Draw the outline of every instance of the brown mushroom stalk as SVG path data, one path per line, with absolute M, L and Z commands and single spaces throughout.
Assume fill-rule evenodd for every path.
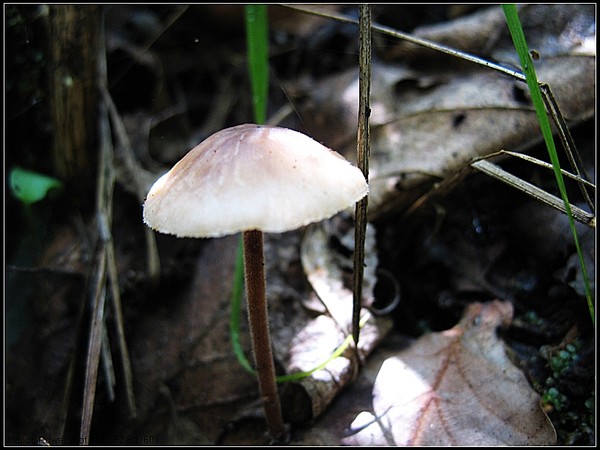
M 262 231 L 252 230 L 243 232 L 244 252 L 244 265 L 249 325 L 252 342 L 258 380 L 266 417 L 267 425 L 273 438 L 279 442 L 285 441 L 285 428 L 282 415 L 280 402 L 276 384 L 275 373 L 269 330 L 267 301 L 266 300 L 266 285 L 264 269 L 263 235 Z

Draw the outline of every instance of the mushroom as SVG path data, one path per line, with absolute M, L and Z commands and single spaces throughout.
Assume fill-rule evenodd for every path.
M 353 205 L 368 193 L 368 185 L 361 171 L 340 155 L 300 132 L 285 128 L 252 124 L 244 124 L 222 130 L 212 135 L 190 151 L 168 172 L 156 181 L 149 191 L 143 207 L 143 221 L 154 230 L 180 237 L 216 237 L 243 232 L 245 281 L 249 323 L 256 368 L 268 429 L 275 440 L 282 442 L 286 435 L 276 383 L 268 322 L 263 246 L 263 232 L 277 233 L 295 229 L 330 217 Z

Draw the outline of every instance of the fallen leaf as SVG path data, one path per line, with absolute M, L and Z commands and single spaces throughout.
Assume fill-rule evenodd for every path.
M 518 6 L 519 15 L 529 47 L 536 50 L 542 58 L 567 53 L 585 51 L 585 47 L 595 41 L 595 9 L 593 5 L 577 4 L 527 4 Z M 421 26 L 412 31 L 414 36 L 432 41 L 456 49 L 461 50 L 484 57 L 491 57 L 497 61 L 512 61 L 518 66 L 518 59 L 511 40 L 503 11 L 498 4 L 449 21 Z M 387 58 L 400 57 L 405 58 L 408 52 L 412 58 L 426 59 L 432 57 L 429 51 L 403 40 L 386 54 Z
M 352 310 L 352 283 L 353 259 L 347 255 L 352 255 L 354 251 L 354 230 L 350 216 L 339 215 L 333 221 L 325 221 L 308 227 L 303 237 L 301 252 L 301 261 L 305 273 L 320 301 L 341 330 L 348 332 L 351 328 Z M 375 231 L 372 225 L 368 224 L 365 239 L 365 252 L 363 290 L 363 306 L 370 306 L 373 302 L 373 292 L 376 281 L 376 274 L 378 262 L 376 251 Z
M 237 240 L 235 236 L 205 241 L 191 283 L 176 287 L 176 279 L 168 290 L 158 290 L 153 305 L 142 314 L 131 331 L 130 345 L 136 384 L 136 396 L 140 418 L 140 434 L 161 436 L 159 443 L 173 444 L 168 439 L 173 438 L 172 421 L 173 411 L 177 411 L 178 425 L 193 419 L 203 434 L 203 439 L 215 442 L 223 427 L 236 415 L 237 411 L 246 407 L 247 393 L 253 395 L 257 390 L 255 377 L 244 372 L 231 350 L 228 326 L 229 298 Z M 173 404 L 168 408 L 156 408 L 162 385 L 167 385 Z M 183 254 L 173 254 L 174 264 L 182 264 Z M 162 254 L 163 265 L 169 261 L 167 248 Z M 176 247 L 174 241 L 167 236 L 164 241 L 172 247 Z M 181 442 L 183 437 L 179 435 L 177 442 Z
M 277 338 L 281 334 L 277 329 L 273 331 L 275 346 L 281 348 L 289 348 L 285 360 L 286 373 L 291 373 L 314 370 L 339 348 L 351 331 L 352 303 L 352 255 L 354 247 L 354 230 L 349 216 L 342 214 L 334 218 L 308 227 L 303 236 L 301 248 L 301 260 L 303 269 L 314 291 L 305 295 L 302 300 L 306 317 L 301 327 L 297 328 L 288 345 L 282 345 Z M 334 398 L 354 379 L 360 368 L 352 350 L 349 346 L 343 354 L 328 362 L 326 366 L 314 372 L 310 376 L 289 384 L 284 391 L 282 401 L 287 418 L 294 423 L 304 422 L 318 417 L 327 409 Z M 392 328 L 391 318 L 371 316 L 362 329 L 358 350 L 361 358 L 366 358 Z M 363 297 L 365 307 L 373 303 L 373 291 L 376 280 L 377 259 L 374 230 L 371 226 L 367 232 L 365 250 L 365 268 Z M 363 309 L 362 315 L 369 313 Z M 320 314 L 315 317 L 310 317 L 316 313 Z M 296 318 L 303 317 L 296 313 Z
M 427 49 L 420 57 L 428 64 L 409 65 L 404 61 L 396 63 L 377 63 L 373 65 L 372 88 L 373 104 L 369 185 L 369 219 L 373 221 L 405 209 L 435 183 L 455 173 L 466 163 L 475 158 L 489 155 L 503 149 L 522 151 L 541 141 L 537 116 L 533 110 L 525 84 L 472 63 L 449 64 L 447 55 Z M 538 80 L 549 85 L 567 123 L 573 125 L 592 118 L 595 112 L 595 49 L 576 42 L 589 40 L 589 9 L 560 8 L 561 20 L 535 34 L 535 43 L 556 42 L 554 46 L 540 46 L 541 57 L 535 63 Z M 355 132 L 352 136 L 347 130 L 355 129 L 358 92 L 358 70 L 352 70 L 312 84 L 306 101 L 299 109 L 306 126 L 315 137 L 348 157 L 356 153 Z M 455 34 L 462 33 L 461 47 L 468 49 L 482 45 L 481 35 L 470 32 L 476 19 L 462 19 L 453 24 L 440 24 L 438 28 L 430 27 L 424 36 L 432 36 L 444 41 L 449 25 Z M 516 51 L 508 34 L 504 31 L 499 35 L 493 33 L 484 45 L 491 46 L 489 59 L 514 67 Z M 525 8 L 524 26 L 553 18 L 553 9 L 546 6 L 547 11 L 542 8 Z M 485 23 L 497 23 L 499 18 L 490 18 Z M 574 30 L 578 27 L 585 30 L 577 35 Z M 492 13 L 502 14 L 498 6 Z
M 434 182 L 450 175 L 471 159 L 491 154 L 502 149 L 523 150 L 538 142 L 540 138 L 537 126 L 537 119 L 528 102 L 523 103 L 515 93 L 523 85 L 492 73 L 464 74 L 424 94 L 403 109 L 394 121 L 373 129 L 370 174 L 369 214 L 373 219 L 405 207 Z M 594 57 L 567 56 L 558 57 L 539 65 L 537 69 L 539 79 L 549 84 L 567 121 L 575 124 L 594 115 L 594 96 L 585 96 L 586 88 L 594 86 L 593 73 Z
M 159 435 L 159 443 L 171 445 L 180 442 L 197 443 L 194 439 L 201 435 L 202 442 L 228 442 L 240 445 L 254 443 L 244 432 L 244 423 L 251 420 L 255 429 L 259 426 L 266 428 L 255 375 L 245 372 L 233 353 L 229 332 L 231 283 L 237 240 L 235 236 L 204 241 L 192 282 L 173 298 L 157 300 L 161 304 L 141 317 L 131 340 L 132 352 L 136 374 L 139 406 L 143 433 Z M 346 339 L 347 332 L 342 331 L 328 312 L 309 310 L 304 305 L 304 298 L 315 294 L 303 280 L 300 262 L 300 232 L 267 234 L 265 241 L 265 258 L 271 339 L 278 374 L 291 374 L 301 371 L 309 371 L 325 362 Z M 308 421 L 322 414 L 336 397 L 353 379 L 359 368 L 349 347 L 345 352 L 305 378 L 281 384 L 281 404 L 286 421 L 296 424 Z M 369 355 L 393 325 L 388 317 L 372 317 L 363 327 L 359 350 L 363 358 Z M 241 311 L 240 343 L 251 362 L 252 356 L 245 311 Z M 168 408 L 155 406 L 162 385 L 168 386 Z M 343 286 L 332 297 L 341 297 L 351 309 L 351 292 Z M 336 273 L 341 273 L 340 267 L 335 266 Z
M 371 423 L 364 426 L 365 417 L 360 417 L 363 428 L 355 434 L 341 441 L 345 444 L 358 445 L 386 445 L 391 440 L 394 445 L 431 445 L 435 446 L 454 445 L 551 445 L 557 442 L 553 426 L 539 404 L 539 396 L 530 386 L 522 372 L 511 363 L 496 333 L 498 326 L 508 326 L 512 316 L 512 304 L 507 302 L 495 301 L 487 304 L 476 303 L 469 306 L 461 322 L 450 330 L 426 334 L 404 350 L 386 359 L 381 366 L 373 387 L 373 410 Z

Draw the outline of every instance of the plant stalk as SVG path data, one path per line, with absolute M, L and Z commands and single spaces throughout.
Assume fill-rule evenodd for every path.
M 266 297 L 266 286 L 264 266 L 263 235 L 262 231 L 252 230 L 243 232 L 244 252 L 244 267 L 249 323 L 258 381 L 266 418 L 267 426 L 273 439 L 279 442 L 285 441 L 285 430 L 279 397 L 276 384 L 275 373 L 269 330 L 268 313 Z
M 370 106 L 371 51 L 371 13 L 370 6 L 362 3 L 359 7 L 359 101 L 357 147 L 357 165 L 368 182 L 369 176 L 370 130 L 369 126 Z M 362 306 L 362 296 L 364 272 L 365 245 L 367 222 L 367 216 L 368 196 L 365 196 L 355 204 L 355 238 L 354 261 L 353 298 L 352 332 L 356 349 L 358 348 L 360 325 L 360 313 Z

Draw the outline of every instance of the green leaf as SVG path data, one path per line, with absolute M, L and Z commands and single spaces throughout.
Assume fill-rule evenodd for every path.
M 11 191 L 14 196 L 26 205 L 30 205 L 44 199 L 52 189 L 60 189 L 63 185 L 61 181 L 55 178 L 35 172 L 19 168 L 15 168 L 10 171 L 9 182 Z

